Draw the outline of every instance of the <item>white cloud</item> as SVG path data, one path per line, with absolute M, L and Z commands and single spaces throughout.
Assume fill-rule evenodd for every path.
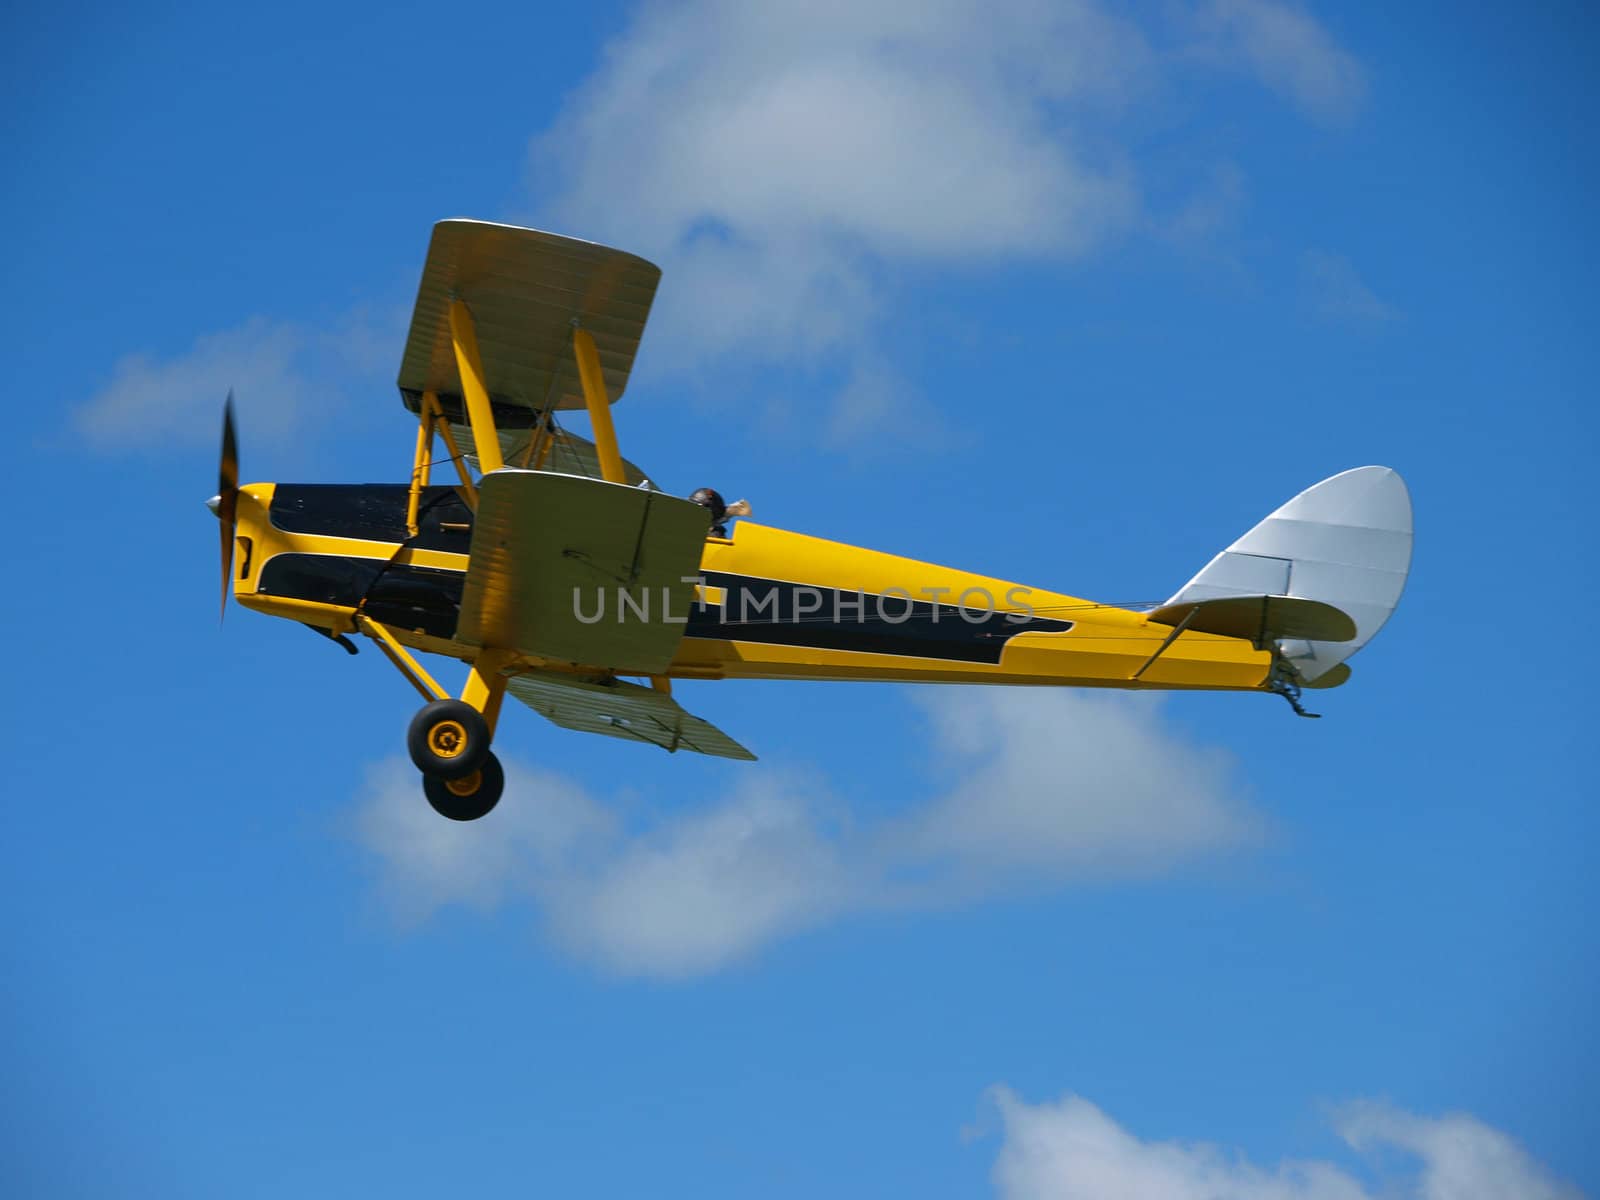
M 1340 47 L 1324 27 L 1301 6 L 1279 0 L 1211 0 L 1200 9 L 1200 25 L 1209 41 L 1209 51 L 1221 60 L 1246 64 L 1267 86 L 1283 94 L 1315 118 L 1336 123 L 1350 120 L 1366 98 L 1366 78 L 1358 62 Z
M 255 318 L 233 329 L 200 336 L 186 352 L 160 361 L 146 354 L 129 354 L 115 363 L 112 380 L 73 414 L 77 426 L 98 449 L 115 449 L 164 443 L 212 440 L 216 435 L 222 402 L 230 389 L 237 389 L 241 403 L 250 405 L 251 431 L 272 439 L 290 432 L 312 391 L 300 366 L 307 347 L 305 334 L 294 326 Z
M 1083 255 L 1134 229 L 1203 239 L 1229 220 L 1245 190 L 1236 168 L 1219 163 L 1171 219 L 1150 221 L 1117 115 L 1160 88 L 1163 72 L 1194 56 L 1243 65 L 1317 115 L 1348 113 L 1361 98 L 1360 68 L 1304 10 L 1272 0 L 1219 0 L 1173 24 L 1186 44 L 1178 55 L 1155 52 L 1145 31 L 1098 0 L 1022 0 L 993 7 L 964 0 L 690 0 L 646 4 L 535 145 L 532 171 L 544 223 L 650 254 L 667 270 L 645 353 L 654 368 L 692 372 L 774 363 L 825 374 L 807 385 L 833 398 L 807 407 L 807 422 L 820 440 L 854 445 L 879 428 L 910 425 L 920 405 L 901 362 L 881 350 L 892 315 L 917 304 L 906 274 Z M 211 438 L 220 397 L 235 387 L 252 436 L 283 438 L 313 409 L 324 408 L 342 375 L 395 361 L 401 324 L 383 320 L 381 346 L 362 317 L 347 318 L 336 337 L 260 317 L 198 338 L 183 354 L 124 356 L 107 384 L 74 414 L 90 443 L 105 449 Z
M 165 444 L 206 444 L 217 437 L 223 400 L 231 389 L 235 394 L 242 422 L 251 440 L 281 441 L 298 430 L 311 413 L 325 413 L 350 377 L 370 374 L 389 362 L 399 362 L 401 324 L 392 312 L 359 308 L 338 317 L 317 332 L 299 324 L 254 317 L 233 328 L 199 336 L 186 351 L 164 358 L 138 352 L 117 360 L 110 381 L 73 412 L 74 423 L 96 449 L 113 451 Z
M 972 697 L 933 697 L 928 705 L 935 724 L 935 744 L 942 749 L 955 782 L 942 796 L 902 823 L 895 832 L 901 854 L 947 864 L 982 881 L 1036 873 L 1047 877 L 1133 875 L 1163 869 L 1196 853 L 1251 843 L 1262 835 L 1258 819 L 1235 798 L 1232 757 L 1221 750 L 1192 747 L 1157 719 L 1157 699 L 1147 695 L 1088 696 L 1064 692 L 998 688 Z
M 609 853 L 620 828 L 616 816 L 560 775 L 518 765 L 507 771 L 515 791 L 486 820 L 469 824 L 442 820 L 422 799 L 418 777 L 409 760 L 396 758 L 370 766 L 354 821 L 354 834 L 384 866 L 378 881 L 384 898 L 397 917 L 408 923 L 424 919 L 439 907 L 453 903 L 488 911 L 559 870 L 565 877 L 581 872 L 596 854 Z
M 832 367 L 858 391 L 857 374 L 883 375 L 868 350 L 897 294 L 884 278 L 902 264 L 954 264 L 1082 254 L 1130 225 L 1140 208 L 1128 165 L 1114 147 L 1091 138 L 1069 118 L 1084 107 L 1114 105 L 1148 58 L 1140 33 L 1090 3 L 1031 2 L 988 7 L 962 3 L 698 3 L 647 6 L 548 132 L 535 141 L 534 172 L 554 224 L 650 254 L 666 272 L 648 353 L 663 368 L 684 369 L 725 358 Z M 832 413 L 824 431 L 845 437 L 840 421 L 862 425 L 862 413 Z M 912 404 L 903 391 L 893 406 L 874 400 L 878 412 Z
M 893 311 L 916 305 L 900 272 L 1081 256 L 1135 228 L 1203 237 L 1236 209 L 1244 188 L 1236 169 L 1223 162 L 1172 221 L 1146 219 L 1138 174 L 1117 117 L 1132 104 L 1161 92 L 1166 75 L 1197 59 L 1242 66 L 1316 116 L 1349 115 L 1362 94 L 1360 69 L 1311 16 L 1278 0 L 1219 0 L 1145 30 L 1098 0 L 1026 0 L 994 6 L 957 0 L 693 1 L 646 4 L 533 148 L 531 176 L 542 222 L 645 253 L 666 271 L 646 354 L 657 369 L 693 371 L 732 360 L 829 369 L 844 382 L 817 426 L 827 439 L 848 440 L 917 405 L 908 388 L 872 353 Z M 1151 48 L 1177 39 L 1176 54 Z
M 1386 323 L 1400 316 L 1396 309 L 1376 295 L 1363 280 L 1350 260 L 1344 256 L 1319 250 L 1308 250 L 1301 257 L 1300 269 L 1302 290 L 1309 304 L 1318 315 L 1331 320 L 1361 323 Z
M 1400 1150 L 1406 1158 L 1404 1172 L 1352 1171 L 1327 1161 L 1283 1161 L 1268 1168 L 1252 1164 L 1240 1154 L 1209 1143 L 1141 1140 L 1082 1097 L 1067 1095 L 1057 1102 L 1029 1105 L 1008 1088 L 997 1087 L 990 1094 L 1001 1118 L 1004 1140 L 992 1172 L 1000 1200 L 1314 1200 L 1578 1200 L 1579 1193 L 1555 1179 L 1504 1134 L 1465 1114 L 1426 1119 L 1382 1105 L 1354 1105 L 1338 1123 L 1342 1136 L 1357 1151 Z
M 1510 1137 L 1467 1114 L 1456 1113 L 1437 1118 L 1421 1117 L 1382 1103 L 1366 1102 L 1345 1106 L 1336 1124 L 1340 1134 L 1354 1149 L 1366 1152 L 1390 1147 L 1410 1155 L 1421 1164 L 1414 1194 L 1421 1200 L 1498 1200 L 1507 1196 L 1523 1200 L 1577 1200 L 1579 1192 L 1554 1178 Z
M 870 884 L 847 843 L 830 834 L 819 817 L 818 789 L 804 779 L 780 774 L 756 773 L 723 804 L 673 821 L 662 828 L 619 844 L 598 871 L 567 878 L 554 889 L 559 905 L 551 914 L 553 933 L 572 950 L 590 955 L 609 968 L 624 973 L 679 975 L 708 971 L 777 937 L 820 924 L 853 905 L 871 901 L 864 891 Z
M 943 746 L 939 777 L 950 782 L 931 799 L 890 820 L 852 811 L 823 779 L 762 767 L 749 767 L 730 796 L 702 808 L 671 807 L 670 814 L 645 831 L 626 829 L 603 803 L 569 780 L 507 763 L 507 796 L 489 818 L 466 826 L 440 820 L 425 806 L 414 772 L 398 759 L 375 768 L 356 810 L 358 839 L 376 855 L 381 890 L 403 919 L 419 919 L 445 904 L 491 908 L 517 896 L 533 901 L 551 937 L 572 952 L 619 973 L 676 976 L 705 972 L 749 954 L 768 942 L 863 911 L 926 909 L 1046 883 L 1134 877 L 1254 843 L 1260 836 L 1259 820 L 1231 794 L 1238 789 L 1227 757 L 1191 747 L 1162 722 L 1157 702 L 1123 701 L 1050 690 L 964 689 L 960 695 L 927 700 L 934 740 Z
M 821 3 L 788 0 L 762 5 L 700 0 L 689 4 L 647 7 L 538 146 L 539 158 L 561 172 L 555 208 L 603 230 L 632 232 L 662 249 L 707 226 L 763 241 L 813 234 L 885 253 L 958 259 L 1053 248 L 1080 249 L 1122 216 L 1127 195 L 1115 175 L 1074 150 L 1050 104 L 1117 91 L 1143 55 L 1140 35 L 1087 2 L 1032 2 L 989 7 L 960 3 Z

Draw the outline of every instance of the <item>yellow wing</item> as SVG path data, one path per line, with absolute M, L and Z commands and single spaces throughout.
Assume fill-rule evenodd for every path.
M 506 468 L 483 476 L 455 639 L 470 645 L 495 647 L 539 658 L 642 675 L 664 674 L 671 663 L 684 633 L 709 522 L 708 511 L 692 502 L 647 489 L 572 476 Z
M 614 402 L 625 390 L 660 276 L 660 268 L 635 255 L 578 239 L 489 222 L 455 219 L 435 224 L 397 381 L 408 409 L 419 412 L 422 393 L 434 392 L 448 418 L 460 421 L 464 411 L 448 316 L 451 300 L 460 299 L 470 309 L 497 427 L 530 426 L 536 412 L 585 406 L 571 345 L 574 320 L 595 340 L 608 397 Z

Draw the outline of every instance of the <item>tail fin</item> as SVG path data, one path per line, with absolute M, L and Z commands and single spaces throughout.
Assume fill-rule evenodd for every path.
M 1337 686 L 1349 672 L 1336 669 L 1381 630 L 1397 605 L 1409 571 L 1413 539 L 1412 512 L 1408 490 L 1398 473 L 1387 467 L 1367 466 L 1342 472 L 1309 488 L 1275 511 L 1218 555 L 1158 611 L 1225 598 L 1251 597 L 1262 601 L 1263 635 L 1272 636 L 1283 656 L 1307 685 Z M 1272 597 L 1285 597 L 1330 606 L 1351 618 L 1355 636 L 1336 640 L 1310 640 L 1316 629 L 1287 620 L 1270 629 L 1266 616 Z M 1311 609 L 1279 602 L 1279 609 L 1303 616 Z

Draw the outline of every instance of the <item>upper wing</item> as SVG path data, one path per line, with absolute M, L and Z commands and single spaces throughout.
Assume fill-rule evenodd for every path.
M 714 756 L 754 761 L 755 755 L 711 724 L 690 714 L 667 695 L 648 688 L 618 680 L 588 681 L 547 672 L 534 672 L 514 677 L 507 683 L 508 692 L 551 721 L 568 729 L 652 743 L 670 751 L 687 750 Z
M 609 399 L 615 401 L 624 392 L 660 276 L 660 268 L 637 256 L 589 242 L 513 226 L 461 219 L 438 222 L 434 227 L 397 382 L 408 407 L 418 412 L 422 392 L 435 392 L 446 414 L 456 420 L 462 413 L 458 370 L 450 335 L 448 312 L 451 299 L 460 299 L 470 308 L 497 425 L 507 428 L 530 425 L 533 413 L 550 408 L 583 408 L 584 402 L 572 349 L 572 323 L 576 319 L 596 342 Z

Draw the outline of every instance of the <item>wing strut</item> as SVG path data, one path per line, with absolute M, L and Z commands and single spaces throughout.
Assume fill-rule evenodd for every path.
M 451 301 L 449 312 L 451 336 L 480 470 L 484 474 L 500 469 L 503 463 L 472 317 L 465 304 L 457 299 Z
M 463 455 L 458 450 L 448 421 L 435 393 L 430 391 L 423 394 L 419 407 L 419 429 L 408 497 L 406 524 L 409 538 L 417 537 L 420 500 L 423 491 L 431 481 L 433 434 L 437 431 L 442 438 L 460 479 L 462 493 L 468 506 L 477 511 L 477 491 Z
M 462 391 L 480 470 L 485 475 L 502 468 L 504 464 L 471 313 L 462 300 L 451 300 L 449 315 L 452 343 L 458 367 Z M 593 337 L 573 319 L 573 348 L 603 477 L 608 482 L 627 485 L 627 474 L 619 450 L 601 363 Z M 428 425 L 428 408 L 440 412 L 436 396 L 430 406 L 425 395 L 423 420 Z M 423 462 L 421 439 L 427 435 L 419 433 L 418 472 Z
M 415 538 L 419 531 L 418 520 L 421 495 L 431 481 L 433 424 L 432 409 L 433 393 L 425 393 L 421 407 L 416 448 L 408 495 L 406 521 L 408 537 Z
M 627 485 L 627 479 L 620 454 L 598 352 L 591 335 L 573 319 L 573 345 L 603 478 L 607 482 Z

